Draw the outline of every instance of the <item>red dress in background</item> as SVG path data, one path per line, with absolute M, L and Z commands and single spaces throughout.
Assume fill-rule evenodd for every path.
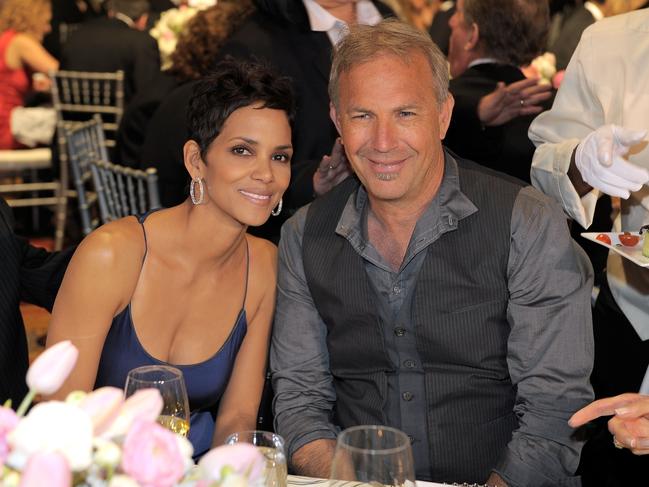
M 6 53 L 7 47 L 16 34 L 14 30 L 8 30 L 0 34 L 0 149 L 16 149 L 22 145 L 15 141 L 11 132 L 10 123 L 10 119 L 11 111 L 15 108 L 23 105 L 24 99 L 30 87 L 30 79 L 25 69 L 13 69 L 8 67 L 6 63 Z

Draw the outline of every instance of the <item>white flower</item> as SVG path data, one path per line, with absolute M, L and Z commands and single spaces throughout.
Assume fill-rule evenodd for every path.
M 5 487 L 18 487 L 20 483 L 20 473 L 13 471 L 8 471 L 1 480 L 0 486 Z
M 135 480 L 128 476 L 119 474 L 120 475 L 114 475 L 107 487 L 140 487 L 138 483 Z
M 161 58 L 161 69 L 164 70 L 172 66 L 170 58 L 176 47 L 178 37 L 185 27 L 188 21 L 201 9 L 208 7 L 188 5 L 190 6 L 171 9 L 164 11 L 155 25 L 148 33 L 157 40 Z M 200 5 L 210 0 L 197 1 Z
M 92 461 L 92 439 L 93 433 L 91 420 L 86 413 L 76 406 L 57 401 L 51 401 L 38 404 L 29 412 L 9 434 L 7 438 L 11 451 L 7 460 L 8 464 L 20 470 L 24 467 L 29 456 L 34 453 L 44 451 L 61 453 L 66 459 L 72 471 L 80 471 L 88 468 Z
M 87 393 L 83 391 L 77 390 L 78 391 L 73 391 L 68 394 L 65 399 L 65 402 L 72 405 L 77 406 L 86 398 L 87 394 Z
M 95 449 L 95 452 L 93 460 L 96 464 L 102 467 L 113 469 L 117 467 L 121 459 L 121 449 L 116 443 L 102 438 L 95 438 L 93 441 Z
M 554 54 L 546 51 L 543 55 L 539 56 L 533 60 L 531 64 L 536 70 L 540 78 L 542 83 L 549 83 L 552 79 L 556 72 L 556 58 Z
M 188 0 L 188 6 L 200 10 L 206 9 L 210 7 L 214 6 L 217 4 L 217 0 Z
M 226 476 L 224 480 L 220 483 L 220 487 L 249 487 L 247 476 L 235 474 L 231 474 Z
M 192 459 L 193 451 L 193 447 L 190 441 L 185 437 L 176 434 L 177 443 L 185 464 L 185 472 L 189 472 L 195 465 Z

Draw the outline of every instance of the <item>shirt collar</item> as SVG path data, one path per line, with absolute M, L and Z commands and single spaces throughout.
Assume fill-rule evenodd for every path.
M 134 25 L 134 21 L 128 16 L 120 12 L 115 12 L 114 14 L 114 18 L 121 21 L 127 25 L 129 27 L 133 27 Z
M 459 172 L 457 162 L 451 154 L 445 151 L 444 174 L 438 191 L 418 221 L 411 239 L 408 253 L 415 254 L 433 242 L 442 234 L 456 229 L 459 221 L 479 210 L 468 197 L 460 189 Z M 359 251 L 365 248 L 367 240 L 367 232 L 368 194 L 362 185 L 350 196 L 337 223 L 336 233 L 344 237 Z
M 590 12 L 595 20 L 598 21 L 603 19 L 604 15 L 601 9 L 594 3 L 590 1 L 586 1 L 584 4 L 584 8 Z
M 347 24 L 334 16 L 314 0 L 302 0 L 308 16 L 311 30 L 315 32 L 326 32 L 334 46 L 345 35 L 347 28 Z M 377 25 L 382 19 L 381 14 L 372 2 L 368 0 L 359 0 L 356 4 L 356 9 L 357 23 L 365 25 Z
M 479 58 L 474 60 L 469 63 L 468 68 L 470 68 L 477 65 L 484 64 L 492 64 L 497 63 L 495 64 L 501 63 L 495 58 L 489 57 L 485 57 L 483 58 Z

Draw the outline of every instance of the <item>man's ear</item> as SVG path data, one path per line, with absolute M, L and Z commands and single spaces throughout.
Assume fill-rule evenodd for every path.
M 330 109 L 329 111 L 330 117 L 336 128 L 339 135 L 342 136 L 342 135 L 339 118 L 338 119 L 338 114 L 335 106 L 332 101 L 331 103 L 330 101 Z
M 137 29 L 137 30 L 144 31 L 146 30 L 149 15 L 148 13 L 144 13 L 134 22 L 133 27 Z
M 440 139 L 443 140 L 444 139 L 450 123 L 454 105 L 454 99 L 451 93 L 449 92 L 446 99 L 443 103 L 439 104 L 439 125 Z
M 201 166 L 203 163 L 199 145 L 193 140 L 188 140 L 183 147 L 183 154 L 184 164 L 191 178 L 200 177 L 202 176 Z
M 480 38 L 479 27 L 474 21 L 471 26 L 471 32 L 469 37 L 463 48 L 467 51 L 475 50 L 477 48 Z

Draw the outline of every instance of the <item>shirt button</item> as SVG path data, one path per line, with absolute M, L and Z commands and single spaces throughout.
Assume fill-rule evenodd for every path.
M 416 365 L 415 361 L 413 360 L 405 360 L 403 363 L 403 364 L 406 368 L 410 368 L 410 369 L 415 367 Z
M 405 329 L 401 327 L 398 327 L 394 329 L 394 332 L 395 336 L 399 337 L 403 337 L 405 335 L 406 331 Z
M 412 392 L 407 391 L 402 394 L 402 398 L 406 401 L 410 401 L 412 400 L 414 396 Z
M 396 295 L 400 294 L 401 290 L 401 287 L 398 285 L 394 285 L 392 289 L 392 293 Z

